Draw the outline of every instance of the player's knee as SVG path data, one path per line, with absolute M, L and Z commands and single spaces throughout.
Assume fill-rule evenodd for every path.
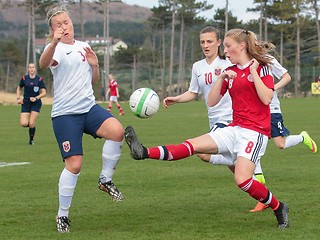
M 124 137 L 124 131 L 123 126 L 119 123 L 112 125 L 112 129 L 108 129 L 105 131 L 109 132 L 109 130 L 111 134 L 107 134 L 110 136 L 108 138 L 111 140 L 118 142 L 119 142 L 123 141 Z
M 123 141 L 124 137 L 124 133 L 123 129 L 121 130 L 120 130 L 115 133 L 115 137 L 114 141 L 120 142 Z
M 206 154 L 197 154 L 197 157 L 201 159 L 203 161 L 207 163 L 209 163 L 210 159 L 210 155 Z
M 22 127 L 29 127 L 29 122 L 27 121 L 21 121 L 20 124 Z
M 285 149 L 286 139 L 285 137 L 284 137 L 281 136 L 277 137 L 273 139 L 275 144 L 277 147 L 277 148 L 281 149 Z
M 240 186 L 246 181 L 251 178 L 249 176 L 249 178 L 243 175 L 237 174 L 235 174 L 234 177 L 236 183 L 239 188 L 241 188 Z
M 281 142 L 277 142 L 275 143 L 276 145 L 279 149 L 284 149 L 285 147 L 285 143 Z
M 76 174 L 80 173 L 82 164 L 82 156 L 78 155 L 74 155 L 76 156 L 71 156 L 66 158 L 65 161 L 65 165 L 67 170 L 72 173 L 75 174 Z

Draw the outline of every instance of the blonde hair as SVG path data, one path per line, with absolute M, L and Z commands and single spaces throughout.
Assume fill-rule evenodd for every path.
M 241 29 L 230 29 L 225 35 L 225 37 L 230 37 L 239 43 L 244 42 L 245 42 L 247 52 L 250 58 L 255 58 L 259 63 L 264 65 L 271 64 L 272 62 L 272 58 L 268 53 L 271 51 L 275 51 L 275 45 L 269 42 L 263 41 L 258 40 L 256 35 L 254 32 Z
M 49 27 L 49 34 L 46 35 L 46 43 L 52 42 L 51 41 L 53 37 L 53 33 L 51 29 L 51 21 L 53 17 L 58 15 L 62 13 L 65 13 L 69 15 L 70 17 L 70 14 L 67 8 L 67 5 L 63 4 L 64 5 L 57 6 L 51 9 L 47 12 L 46 19 L 47 23 Z

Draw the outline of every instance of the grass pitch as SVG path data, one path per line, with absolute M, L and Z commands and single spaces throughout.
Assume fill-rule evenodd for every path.
M 194 157 L 174 162 L 156 161 L 152 160 L 136 161 L 130 157 L 128 147 L 124 144 L 122 157 L 114 177 L 114 182 L 126 197 L 122 203 L 113 202 L 104 192 L 98 190 L 97 183 L 101 168 L 101 151 L 104 140 L 95 140 L 88 135 L 84 135 L 84 159 L 83 166 L 78 182 L 70 211 L 71 231 L 68 235 L 56 233 L 55 218 L 58 205 L 58 181 L 63 165 L 53 132 L 50 116 L 51 106 L 43 106 L 36 128 L 35 146 L 28 146 L 28 130 L 19 126 L 20 106 L 0 106 L 0 127 L 1 131 L 0 146 L 0 162 L 31 162 L 27 165 L 0 167 L 0 239 L 139 239 L 143 240 L 158 239 L 177 239 L 181 240 L 212 239 L 319 239 L 319 177 L 320 167 L 319 154 L 313 154 L 302 144 L 284 151 L 278 150 L 270 139 L 267 151 L 261 162 L 269 188 L 275 196 L 289 205 L 291 228 L 284 230 L 278 230 L 276 220 L 270 208 L 260 213 L 248 213 L 250 209 L 257 203 L 245 193 L 238 189 L 229 170 L 224 166 L 211 166 Z M 118 118 L 125 127 L 130 124 L 134 127 L 143 144 L 149 146 L 179 143 L 185 139 L 197 136 L 208 131 L 208 122 L 204 103 L 200 101 L 186 104 L 178 104 L 167 109 L 161 108 L 155 116 L 149 119 L 140 119 L 131 114 L 127 103 L 122 103 L 126 114 Z M 281 99 L 285 125 L 293 134 L 297 134 L 306 129 L 320 147 L 319 108 L 319 97 L 309 99 Z M 112 113 L 118 116 L 115 106 Z

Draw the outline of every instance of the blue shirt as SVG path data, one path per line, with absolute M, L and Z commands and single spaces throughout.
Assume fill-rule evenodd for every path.
M 35 97 L 39 95 L 40 94 L 39 90 L 45 88 L 45 85 L 41 76 L 36 75 L 35 78 L 30 78 L 30 76 L 28 75 L 26 75 L 21 78 L 19 86 L 21 87 L 19 88 L 24 88 L 24 102 L 29 101 L 30 101 L 30 97 Z

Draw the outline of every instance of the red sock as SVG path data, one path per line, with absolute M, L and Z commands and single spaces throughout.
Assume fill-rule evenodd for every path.
M 149 154 L 148 158 L 164 160 L 179 160 L 193 155 L 194 151 L 193 147 L 191 143 L 187 141 L 184 142 L 180 144 L 176 145 L 159 146 L 151 148 L 148 148 L 148 154 Z
M 276 210 L 279 206 L 279 202 L 273 195 L 266 187 L 265 185 L 251 178 L 249 178 L 249 179 L 238 185 L 238 187 L 242 190 L 246 192 L 252 197 L 257 200 L 265 204 L 270 206 L 273 210 Z

